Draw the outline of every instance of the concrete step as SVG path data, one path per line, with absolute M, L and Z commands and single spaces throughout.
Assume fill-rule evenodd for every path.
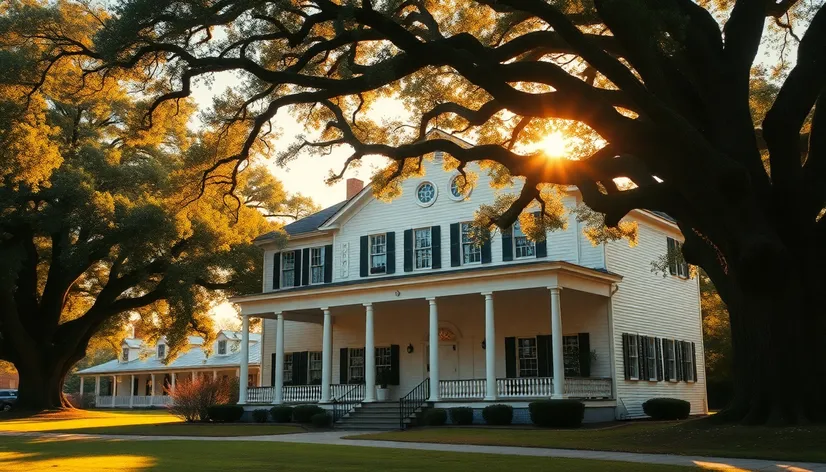
M 345 424 L 398 424 L 399 422 L 398 418 L 383 418 L 385 419 L 377 418 L 348 418 L 340 423 Z
M 382 424 L 378 425 L 374 424 L 336 424 L 334 428 L 341 430 L 373 431 L 388 431 L 399 430 L 399 425 L 397 424 L 393 426 Z

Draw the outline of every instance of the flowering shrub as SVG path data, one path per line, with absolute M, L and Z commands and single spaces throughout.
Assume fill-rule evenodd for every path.
M 194 380 L 187 379 L 177 382 L 175 389 L 168 389 L 168 393 L 173 401 L 169 412 L 189 422 L 208 420 L 208 410 L 210 406 L 231 404 L 237 401 L 237 387 L 235 388 L 236 392 L 231 391 L 237 383 L 223 379 L 214 380 L 208 377 L 204 378 L 199 377 Z

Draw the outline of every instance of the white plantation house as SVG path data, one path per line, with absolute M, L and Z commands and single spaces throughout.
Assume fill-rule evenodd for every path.
M 203 348 L 203 338 L 195 336 L 188 337 L 189 345 L 186 350 L 170 362 L 166 363 L 167 346 L 163 337 L 154 345 L 149 345 L 140 339 L 128 338 L 123 341 L 119 358 L 78 372 L 81 379 L 81 396 L 84 392 L 84 378 L 95 378 L 95 407 L 132 408 L 169 405 L 172 401 L 168 394 L 179 382 L 202 376 L 217 378 L 235 378 L 241 375 L 241 333 L 224 330 L 219 332 L 213 345 L 211 355 L 207 356 Z M 249 386 L 260 386 L 260 357 L 261 351 L 260 334 L 247 334 L 247 364 L 245 377 Z M 102 387 L 101 378 L 108 378 L 112 381 L 106 383 L 106 392 Z
M 475 165 L 468 166 L 480 176 L 474 188 L 462 193 L 454 181 L 458 173 L 444 170 L 439 152 L 432 161 L 424 160 L 425 175 L 404 180 L 401 195 L 388 203 L 377 200 L 357 179 L 349 180 L 347 200 L 284 227 L 289 236 L 287 247 L 277 247 L 273 235 L 262 235 L 256 241 L 265 251 L 264 291 L 232 300 L 241 308 L 245 329 L 250 317 L 265 318 L 262 339 L 262 388 L 241 387 L 240 400 L 248 405 L 316 402 L 339 409 L 334 419 L 374 428 L 383 412 L 387 426 L 403 424 L 407 416 L 422 406 L 472 406 L 480 410 L 489 403 L 513 404 L 518 421 L 531 400 L 541 398 L 578 398 L 586 402 L 586 422 L 644 416 L 640 405 L 649 398 L 666 396 L 690 400 L 692 414 L 707 413 L 698 280 L 689 278 L 686 265 L 672 264 L 668 275 L 652 272 L 652 262 L 683 239 L 676 225 L 668 216 L 635 210 L 626 217 L 638 222 L 638 244 L 632 248 L 626 240 L 594 245 L 582 234 L 582 225 L 570 214 L 566 229 L 548 233 L 546 241 L 531 242 L 518 226 L 495 233 L 487 243 L 477 247 L 468 236 L 468 225 L 480 205 L 493 202 L 496 191 L 488 185 L 488 176 Z M 563 199 L 568 209 L 582 201 L 574 187 Z M 247 369 L 243 350 L 241 370 Z

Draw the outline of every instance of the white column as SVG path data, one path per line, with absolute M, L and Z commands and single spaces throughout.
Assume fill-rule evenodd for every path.
M 156 377 L 154 373 L 152 373 L 151 376 L 151 396 L 156 396 Z
M 80 377 L 80 395 L 82 398 L 84 391 L 84 379 L 81 375 Z
M 196 379 L 196 371 L 192 371 L 191 374 L 191 381 L 195 381 Z
M 117 396 L 117 377 L 118 376 L 114 375 L 112 377 L 112 397 Z M 113 406 L 114 404 L 114 398 L 113 400 Z
M 330 309 L 326 307 L 322 309 L 324 314 L 323 335 L 322 358 L 322 378 L 321 383 L 322 387 L 321 398 L 321 403 L 327 403 L 330 401 L 332 377 L 332 321 Z
M 129 407 L 131 408 L 133 407 L 134 395 L 135 377 L 133 373 L 131 376 L 131 380 L 129 388 L 129 396 L 130 394 Z
M 248 389 L 247 382 L 244 380 L 248 377 L 249 367 L 249 317 L 242 314 L 242 323 L 241 358 L 241 362 L 239 376 L 239 404 L 246 404 L 248 400 Z
M 368 303 L 364 304 L 366 309 L 365 328 L 365 393 L 364 402 L 371 402 L 375 401 L 376 386 L 375 383 L 376 379 L 375 358 L 374 325 L 374 314 L 372 304 Z
M 430 385 L 430 395 L 429 400 L 432 402 L 440 400 L 439 389 L 439 334 L 438 314 L 436 302 L 436 298 L 427 298 L 429 305 L 429 345 Z
M 551 318 L 552 340 L 553 368 L 553 384 L 554 392 L 551 398 L 564 398 L 564 368 L 562 318 L 561 312 L 560 293 L 561 289 L 556 287 L 550 288 L 551 298 Z
M 174 392 L 176 385 L 176 378 L 177 376 L 175 372 L 172 372 L 171 375 L 171 388 Z
M 283 313 L 277 313 L 276 347 L 274 393 L 274 404 L 283 404 L 283 391 L 284 369 L 284 320 Z
M 217 381 L 217 370 L 213 370 L 213 381 Z M 239 383 L 240 385 L 240 382 Z
M 95 376 L 95 396 L 100 396 L 100 376 Z
M 485 298 L 485 351 L 486 373 L 486 391 L 485 400 L 496 400 L 498 395 L 496 381 L 496 337 L 494 319 L 494 307 L 493 296 L 492 292 L 482 293 Z

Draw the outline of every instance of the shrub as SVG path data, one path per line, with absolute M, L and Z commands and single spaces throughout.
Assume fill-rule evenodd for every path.
M 287 406 L 276 406 L 270 409 L 270 414 L 274 422 L 279 423 L 288 423 L 292 421 L 293 413 L 293 407 Z
M 82 396 L 78 393 L 72 393 L 70 394 L 66 394 L 65 396 L 67 400 L 74 408 L 81 409 L 90 409 L 95 407 L 95 403 L 96 399 L 95 395 L 91 393 L 84 393 Z
M 310 419 L 313 426 L 320 428 L 325 428 L 329 427 L 332 423 L 332 416 L 325 411 L 319 413 L 313 414 Z
M 449 409 L 450 418 L 452 423 L 458 425 L 469 425 L 473 423 L 473 409 L 470 407 L 455 407 Z
M 297 423 L 310 423 L 312 420 L 312 416 L 321 413 L 326 413 L 326 411 L 322 408 L 317 405 L 300 405 L 293 408 L 293 421 Z
M 535 425 L 543 427 L 566 427 L 571 428 L 580 426 L 584 417 L 585 404 L 576 400 L 559 399 L 561 400 L 545 400 L 530 402 L 529 409 L 531 420 Z
M 511 424 L 513 417 L 513 409 L 510 405 L 495 404 L 494 405 L 490 405 L 484 408 L 482 416 L 486 423 L 490 425 L 507 425 Z
M 658 420 L 668 420 L 685 419 L 689 416 L 691 406 L 690 402 L 684 400 L 672 398 L 652 398 L 643 403 L 643 411 L 652 418 Z
M 264 423 L 268 422 L 269 418 L 269 411 L 265 409 L 257 409 L 252 412 L 252 417 L 255 423 Z
M 447 410 L 440 408 L 433 408 L 426 411 L 423 418 L 423 423 L 428 426 L 442 426 L 446 423 L 447 419 Z
M 242 418 L 244 411 L 243 407 L 236 405 L 214 405 L 207 408 L 209 419 L 214 422 L 236 422 Z
M 205 421 L 208 417 L 208 407 L 215 405 L 230 405 L 233 399 L 232 382 L 222 379 L 213 380 L 209 377 L 199 377 L 194 380 L 188 379 L 177 382 L 175 389 L 168 390 L 173 403 L 169 410 L 175 415 L 187 421 Z

